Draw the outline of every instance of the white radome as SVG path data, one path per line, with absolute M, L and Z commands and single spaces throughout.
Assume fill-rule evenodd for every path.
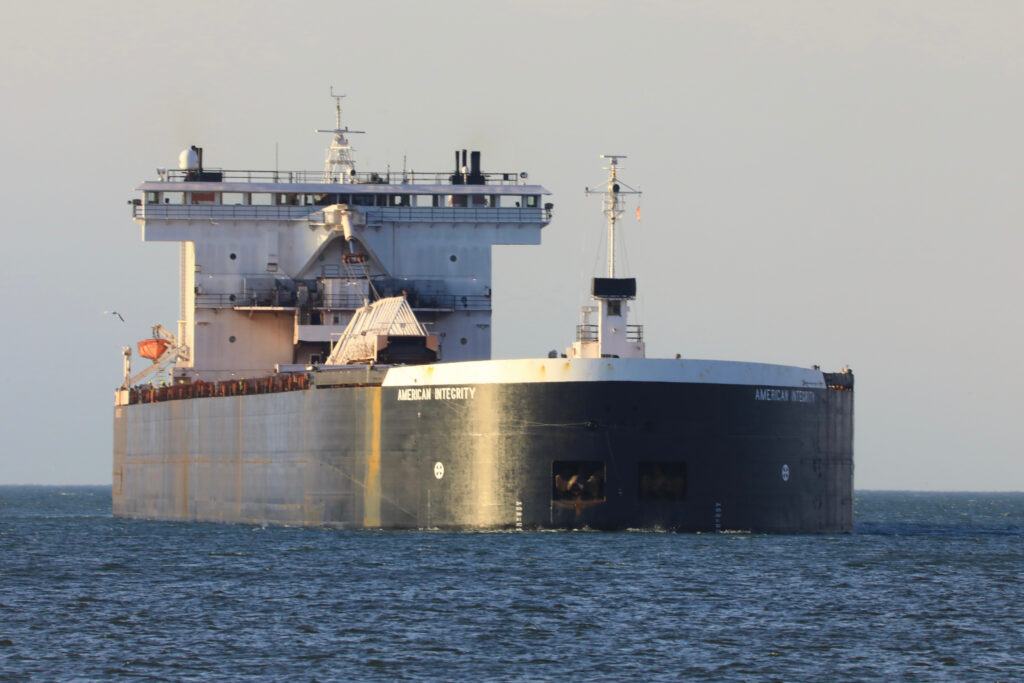
M 199 165 L 198 156 L 194 149 L 184 149 L 179 155 L 179 169 L 184 170 L 197 170 Z

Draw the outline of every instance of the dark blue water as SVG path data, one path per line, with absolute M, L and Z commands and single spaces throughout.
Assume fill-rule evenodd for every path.
M 880 679 L 884 680 L 1024 680 L 1024 494 L 857 493 L 857 533 L 839 537 L 605 533 L 514 533 L 366 532 L 130 521 L 111 518 L 109 487 L 0 487 L 0 678 L 52 680 L 82 679 L 231 680 L 247 677 L 281 680 L 501 679 L 780 680 Z

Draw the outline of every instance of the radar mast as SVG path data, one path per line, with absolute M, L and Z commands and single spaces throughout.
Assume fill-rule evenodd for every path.
M 616 223 L 623 213 L 624 209 L 624 200 L 623 195 L 634 194 L 639 196 L 642 192 L 619 180 L 617 175 L 618 165 L 618 160 L 628 158 L 624 155 L 618 155 L 602 154 L 601 158 L 610 160 L 609 165 L 603 168 L 610 173 L 604 190 L 585 189 L 586 195 L 597 194 L 603 196 L 603 213 L 607 216 L 608 228 L 608 261 L 607 278 L 615 278 L 615 241 Z
M 351 153 L 353 149 L 346 138 L 346 134 L 361 134 L 366 131 L 349 130 L 347 126 L 343 128 L 341 124 L 341 99 L 347 95 L 341 94 L 335 94 L 332 86 L 330 90 L 330 96 L 336 100 L 336 124 L 334 129 L 315 129 L 319 133 L 332 133 L 334 136 L 331 144 L 327 150 L 323 179 L 325 183 L 347 183 L 354 181 L 355 171 L 355 165 Z
M 619 160 L 627 157 L 620 155 L 605 155 L 600 157 L 609 160 L 608 166 L 604 167 L 609 174 L 605 189 L 584 188 L 587 195 L 598 194 L 603 196 L 603 211 L 608 221 L 608 257 L 607 276 L 592 278 L 591 297 L 598 304 L 585 306 L 581 309 L 581 320 L 577 327 L 576 341 L 565 351 L 568 358 L 645 358 L 642 326 L 628 323 L 629 302 L 636 298 L 636 279 L 616 277 L 615 266 L 615 250 L 616 226 L 624 210 L 624 195 L 633 194 L 640 195 L 640 191 L 622 182 L 617 175 Z M 593 318 L 596 314 L 596 324 Z

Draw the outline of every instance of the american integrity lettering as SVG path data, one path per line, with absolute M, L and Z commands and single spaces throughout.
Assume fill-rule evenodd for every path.
M 475 393 L 477 389 L 474 387 L 436 387 L 434 390 L 434 400 L 441 400 L 464 399 L 471 399 L 475 398 Z
M 475 399 L 476 387 L 426 387 L 424 388 L 403 388 L 398 390 L 397 396 L 397 400 L 402 401 L 441 400 L 458 400 Z
M 431 388 L 404 388 L 398 390 L 397 400 L 404 401 L 431 400 L 433 397 Z
M 812 403 L 815 399 L 814 393 L 810 391 L 767 388 L 756 388 L 754 399 L 760 401 L 776 401 L 806 403 Z

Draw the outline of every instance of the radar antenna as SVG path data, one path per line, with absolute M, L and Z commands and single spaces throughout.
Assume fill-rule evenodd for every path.
M 355 171 L 355 165 L 351 153 L 353 149 L 345 135 L 352 134 L 361 134 L 366 131 L 349 130 L 347 126 L 342 129 L 341 120 L 341 99 L 347 95 L 341 94 L 335 94 L 331 85 L 330 96 L 336 100 L 336 124 L 334 129 L 315 129 L 319 133 L 330 133 L 334 135 L 331 145 L 327 149 L 323 181 L 328 182 L 346 183 L 354 181 Z
M 608 278 L 615 278 L 615 238 L 616 224 L 623 213 L 625 205 L 623 195 L 635 194 L 639 196 L 642 192 L 619 180 L 617 176 L 618 164 L 619 159 L 626 159 L 625 155 L 602 154 L 600 158 L 609 160 L 609 165 L 603 168 L 609 172 L 606 188 L 602 190 L 585 188 L 585 195 L 597 194 L 603 196 L 603 211 L 607 217 L 608 225 Z

